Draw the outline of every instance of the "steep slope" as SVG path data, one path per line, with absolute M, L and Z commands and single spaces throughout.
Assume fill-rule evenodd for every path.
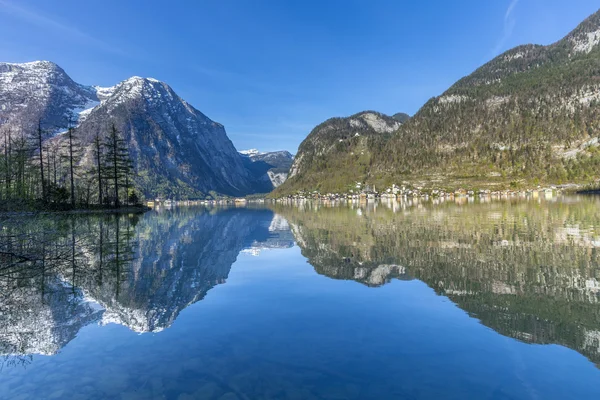
M 485 185 L 500 187 L 534 186 L 540 183 L 588 183 L 597 179 L 600 168 L 600 153 L 598 149 L 600 125 L 600 11 L 583 22 L 563 39 L 548 46 L 524 45 L 505 52 L 457 82 L 440 96 L 431 99 L 386 140 L 366 141 L 361 153 L 366 155 L 364 160 L 357 159 L 347 164 L 339 162 L 339 157 L 324 157 L 310 148 L 312 132 L 299 150 L 291 175 L 309 170 L 315 177 L 307 177 L 303 174 L 283 185 L 281 193 L 286 193 L 288 189 L 343 189 L 358 181 L 365 181 L 378 187 L 406 181 L 424 186 L 454 189 L 467 186 L 478 189 Z M 299 172 L 294 168 L 303 164 Z
M 515 48 L 501 55 L 459 81 L 443 94 L 429 101 L 405 126 L 382 153 L 376 168 L 380 171 L 422 175 L 428 170 L 442 175 L 467 174 L 474 176 L 501 175 L 511 179 L 538 179 L 555 181 L 586 180 L 599 162 L 589 145 L 597 143 L 598 113 L 597 101 L 600 97 L 600 48 L 600 13 L 589 18 L 562 40 L 549 46 L 526 45 Z
M 106 88 L 101 91 L 106 98 L 94 109 L 78 129 L 84 141 L 90 144 L 96 133 L 104 134 L 108 130 L 107 121 L 113 122 L 129 144 L 130 153 L 134 161 L 136 173 L 136 183 L 149 195 L 154 193 L 159 195 L 180 197 L 198 197 L 213 191 L 220 194 L 241 195 L 263 190 L 264 186 L 255 180 L 226 134 L 223 126 L 211 120 L 182 99 L 166 84 L 150 78 L 133 77 L 112 88 Z
M 600 96 L 600 13 L 595 13 L 563 39 L 549 46 L 530 45 L 520 46 L 506 52 L 459 81 L 440 96 L 432 99 L 414 116 L 382 151 L 373 170 L 383 174 L 441 182 L 463 177 L 504 181 L 527 184 L 543 181 L 554 183 L 573 182 L 585 182 L 595 178 L 600 162 L 595 146 L 598 140 L 598 100 Z
M 290 171 L 288 180 L 278 189 L 275 195 L 289 193 L 299 189 L 318 189 L 322 191 L 332 191 L 343 190 L 355 181 L 367 180 L 369 167 L 372 162 L 373 150 L 380 143 L 387 140 L 393 132 L 400 128 L 401 123 L 393 118 L 374 111 L 366 111 L 344 118 L 332 118 L 317 126 L 300 145 Z
M 292 154 L 287 151 L 261 152 L 255 149 L 251 149 L 239 152 L 243 157 L 247 167 L 254 173 L 257 178 L 271 183 L 271 190 L 281 185 L 286 180 L 294 158 Z
M 243 160 L 227 136 L 223 126 L 213 121 L 179 97 L 167 84 L 151 78 L 132 77 L 113 87 L 90 87 L 77 84 L 58 66 L 50 62 L 42 61 L 23 64 L 0 63 L 0 120 L 6 128 L 21 130 L 27 134 L 32 134 L 39 119 L 48 137 L 56 136 L 56 140 L 61 140 L 61 136 L 55 134 L 67 129 L 70 122 L 77 125 L 77 135 L 84 148 L 83 164 L 91 160 L 91 143 L 97 133 L 104 137 L 113 123 L 126 140 L 133 161 L 135 183 L 146 197 L 161 197 L 192 198 L 204 197 L 210 193 L 236 196 L 259 192 L 265 192 L 271 189 L 269 182 L 261 182 L 246 167 Z

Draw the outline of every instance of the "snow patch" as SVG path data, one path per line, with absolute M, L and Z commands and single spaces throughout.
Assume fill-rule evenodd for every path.
M 257 149 L 246 149 L 248 150 L 243 150 L 239 151 L 240 154 L 245 155 L 251 157 L 251 156 L 255 156 L 264 154 L 266 153 L 261 152 Z
M 116 88 L 116 86 L 107 87 L 93 86 L 93 88 L 96 92 L 96 94 L 100 101 L 103 102 L 111 96 L 112 96 Z

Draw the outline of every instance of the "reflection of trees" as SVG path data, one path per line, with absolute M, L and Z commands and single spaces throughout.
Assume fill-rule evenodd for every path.
M 73 338 L 81 327 L 102 317 L 102 309 L 93 303 L 85 300 L 85 293 L 77 286 L 87 271 L 89 248 L 87 244 L 97 242 L 97 237 L 106 259 L 114 260 L 119 269 L 127 269 L 127 263 L 131 261 L 131 250 L 122 238 L 130 242 L 128 217 L 87 216 L 83 218 L 75 216 L 40 215 L 31 219 L 3 219 L 0 240 L 3 255 L 0 265 L 0 350 L 8 364 L 19 362 L 21 355 L 39 354 L 53 354 Z
M 176 209 L 142 215 L 44 215 L 32 220 L 22 219 L 3 224 L 2 235 L 14 238 L 9 242 L 2 242 L 4 247 L 27 255 L 27 262 L 2 264 L 3 274 L 0 278 L 0 355 L 10 355 L 9 362 L 16 362 L 16 355 L 53 354 L 74 338 L 81 327 L 93 322 L 122 324 L 138 332 L 159 331 L 171 325 L 184 308 L 202 299 L 211 288 L 225 280 L 240 251 L 249 246 L 269 242 L 269 246 L 290 246 L 290 238 L 281 238 L 270 231 L 274 213 L 268 210 L 228 209 L 221 210 Z
M 353 209 L 349 207 L 324 208 L 315 213 L 313 209 L 286 207 L 276 208 L 290 223 L 303 253 L 319 273 L 341 279 L 352 279 L 368 285 L 380 285 L 392 278 L 411 276 L 424 281 L 438 293 L 447 296 L 465 310 L 500 333 L 532 343 L 559 343 L 577 350 L 596 362 L 600 362 L 600 269 L 598 253 L 600 218 L 597 201 L 587 200 L 576 204 L 550 203 L 540 207 L 537 203 L 499 203 L 470 205 L 466 207 L 440 206 L 408 209 L 395 213 L 384 207 L 365 209 Z
M 101 286 L 91 279 L 92 274 L 86 274 L 88 280 L 79 284 L 88 294 L 106 308 L 104 321 L 123 324 L 138 332 L 157 331 L 170 326 L 184 308 L 202 299 L 209 290 L 217 284 L 224 282 L 234 261 L 242 248 L 256 239 L 260 240 L 269 236 L 261 220 L 269 221 L 274 217 L 270 211 L 234 210 L 224 210 L 217 212 L 201 212 L 197 210 L 175 209 L 142 218 L 132 231 L 135 235 L 130 239 L 136 243 L 133 260 L 127 269 L 119 271 L 120 280 L 104 277 Z M 109 265 L 104 256 L 103 269 Z

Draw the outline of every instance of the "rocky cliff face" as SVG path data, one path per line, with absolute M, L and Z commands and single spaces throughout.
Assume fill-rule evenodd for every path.
M 103 133 L 107 130 L 106 121 L 114 122 L 129 144 L 130 154 L 135 162 L 138 186 L 149 192 L 164 192 L 168 187 L 174 197 L 186 193 L 190 196 L 200 196 L 211 191 L 235 196 L 264 191 L 264 186 L 252 176 L 226 134 L 223 126 L 211 120 L 182 99 L 166 84 L 153 79 L 133 77 L 112 88 L 102 90 L 104 98 L 79 127 L 79 131 L 86 142 L 90 142 L 96 133 Z
M 269 185 L 254 176 L 244 164 L 244 160 L 237 152 L 221 124 L 213 121 L 182 99 L 166 84 L 151 78 L 132 77 L 112 87 L 93 87 L 76 84 L 58 65 L 45 61 L 22 64 L 0 63 L 0 119 L 4 129 L 16 129 L 31 135 L 39 120 L 48 137 L 56 136 L 57 141 L 70 124 L 77 126 L 76 133 L 89 156 L 92 138 L 98 133 L 103 136 L 113 123 L 127 142 L 134 163 L 135 183 L 146 196 L 187 197 L 202 197 L 211 192 L 235 196 L 268 191 Z

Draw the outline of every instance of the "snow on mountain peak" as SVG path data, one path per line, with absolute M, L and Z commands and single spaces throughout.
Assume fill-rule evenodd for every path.
M 39 61 L 34 61 L 22 63 L 18 63 L 0 62 L 0 65 L 4 65 L 17 68 L 24 70 L 25 69 L 49 69 L 53 70 L 56 69 L 61 70 L 61 68 L 56 64 L 50 61 L 41 60 Z
M 264 154 L 257 149 L 249 149 L 245 150 L 239 151 L 240 154 L 248 156 L 254 156 Z
M 107 87 L 93 86 L 93 88 L 96 92 L 97 96 L 101 102 L 105 101 L 108 98 L 114 93 L 116 86 Z
M 24 63 L 0 63 L 0 102 L 2 106 L 0 110 L 0 119 L 32 122 L 39 119 L 44 121 L 44 127 L 51 134 L 55 134 L 64 130 L 69 126 L 71 121 L 81 121 L 88 113 L 84 112 L 98 105 L 98 99 L 93 88 L 76 83 L 55 63 L 48 61 L 35 61 Z
M 154 78 L 131 77 L 113 86 L 87 86 L 76 83 L 57 65 L 51 62 L 40 61 L 24 64 L 14 64 L 0 63 L 0 122 L 32 130 L 41 120 L 42 128 L 51 135 L 57 135 L 76 123 L 82 138 L 89 143 L 91 137 L 98 132 L 102 133 L 106 125 L 111 122 L 127 131 L 128 144 L 132 152 L 136 151 L 141 161 L 135 166 L 149 173 L 169 179 L 170 187 L 184 188 L 195 195 L 202 196 L 211 191 L 236 196 L 259 191 L 264 192 L 269 190 L 268 181 L 254 175 L 227 136 L 223 126 L 213 121 L 179 97 L 170 86 Z M 144 182 L 148 194 L 157 188 Z

